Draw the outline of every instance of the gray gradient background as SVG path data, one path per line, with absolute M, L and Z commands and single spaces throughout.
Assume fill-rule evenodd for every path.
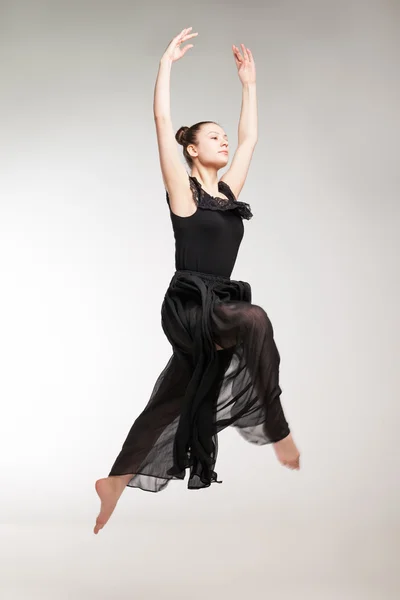
M 249 1 L 244 3 L 36 1 L 0 2 L 0 107 L 1 415 L 0 430 L 1 491 L 0 594 L 3 600 L 166 598 L 242 598 L 244 593 L 262 598 L 344 600 L 398 598 L 399 478 L 398 424 L 399 420 L 399 83 L 399 1 Z M 230 47 L 243 42 L 253 50 L 258 73 L 259 140 L 241 200 L 251 203 L 255 217 L 245 224 L 246 232 L 233 277 L 252 282 L 254 302 L 264 307 L 272 320 L 281 357 L 282 402 L 302 455 L 302 471 L 292 472 L 278 465 L 271 447 L 252 447 L 231 430 L 221 433 L 217 472 L 225 483 L 197 493 L 187 491 L 185 482 L 174 482 L 158 495 L 127 489 L 109 525 L 96 538 L 91 532 L 99 508 L 93 481 L 106 475 L 131 425 L 148 400 L 153 384 L 171 354 L 160 324 L 160 304 L 174 269 L 173 238 L 158 160 L 152 103 L 159 58 L 172 37 L 189 25 L 199 32 L 194 48 L 173 67 L 171 100 L 174 128 L 209 118 L 225 127 L 234 150 L 242 91 Z

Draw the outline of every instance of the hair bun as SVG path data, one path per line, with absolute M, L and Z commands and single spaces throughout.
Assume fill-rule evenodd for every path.
M 179 128 L 179 129 L 176 133 L 175 137 L 177 142 L 181 145 L 184 145 L 185 139 L 185 135 L 186 133 L 189 129 L 189 127 L 185 126 L 183 126 Z

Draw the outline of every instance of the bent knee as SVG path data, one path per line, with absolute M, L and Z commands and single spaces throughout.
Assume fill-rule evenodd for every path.
M 261 306 L 257 305 L 251 304 L 246 312 L 246 321 L 254 326 L 269 330 L 272 330 L 272 324 L 267 313 Z

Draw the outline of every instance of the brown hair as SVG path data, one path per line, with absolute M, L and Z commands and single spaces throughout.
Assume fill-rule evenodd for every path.
M 198 132 L 203 125 L 211 123 L 215 123 L 212 121 L 203 121 L 195 124 L 190 127 L 184 126 L 179 128 L 175 135 L 175 138 L 178 143 L 183 146 L 183 153 L 186 161 L 191 168 L 193 164 L 193 160 L 187 150 L 187 147 L 192 144 L 196 145 L 197 141 L 197 136 Z

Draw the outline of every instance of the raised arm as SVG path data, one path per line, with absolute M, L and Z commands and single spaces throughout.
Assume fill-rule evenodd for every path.
M 187 209 L 191 194 L 188 175 L 180 159 L 172 123 L 170 111 L 170 79 L 172 64 L 184 56 L 187 50 L 194 46 L 190 44 L 180 49 L 182 43 L 196 36 L 198 33 L 190 33 L 192 28 L 184 30 L 171 41 L 160 61 L 154 93 L 154 103 L 153 107 L 159 153 L 160 164 L 165 187 L 169 195 L 172 210 L 180 214 Z
M 233 53 L 238 70 L 238 74 L 242 85 L 242 103 L 238 131 L 238 146 L 235 153 L 230 167 L 221 179 L 228 184 L 237 198 L 241 191 L 245 182 L 255 147 L 257 142 L 258 134 L 257 100 L 256 89 L 256 76 L 254 60 L 251 51 L 241 43 L 243 57 L 237 47 L 233 45 Z

